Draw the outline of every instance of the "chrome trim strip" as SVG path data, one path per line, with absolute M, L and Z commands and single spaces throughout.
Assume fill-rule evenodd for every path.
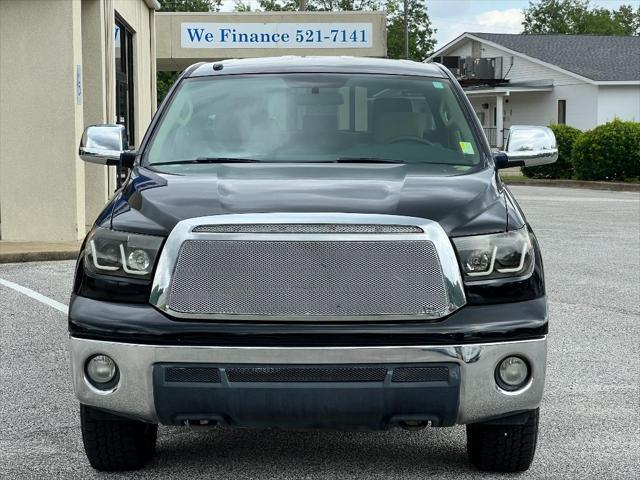
M 261 213 L 257 214 L 234 214 L 200 217 L 183 220 L 176 225 L 170 234 L 161 253 L 153 282 L 150 303 L 163 312 L 177 318 L 209 320 L 258 320 L 297 322 L 314 321 L 366 321 L 423 320 L 439 319 L 452 313 L 466 304 L 466 299 L 461 274 L 452 244 L 443 228 L 435 221 L 414 217 L 390 215 L 335 213 Z M 173 311 L 168 304 L 168 299 L 171 280 L 183 241 L 196 239 L 201 240 L 305 241 L 341 241 L 428 240 L 434 243 L 445 279 L 449 301 L 449 311 L 419 315 L 376 315 L 339 317 L 335 316 L 278 316 L 258 317 L 254 315 L 197 315 Z M 219 233 L 193 232 L 194 228 L 202 225 L 259 224 L 360 224 L 407 225 L 420 227 L 424 233 L 396 234 L 342 234 L 232 233 Z
M 380 225 L 335 223 L 331 224 L 315 224 L 311 223 L 301 224 L 281 224 L 236 224 L 228 225 L 224 224 L 202 225 L 193 228 L 191 232 L 198 233 L 228 233 L 251 234 L 259 233 L 264 234 L 273 234 L 277 233 L 294 234 L 351 234 L 384 234 L 391 233 L 395 234 L 410 233 L 423 233 L 422 229 L 416 226 L 404 225 Z
M 238 347 L 145 345 L 89 340 L 70 337 L 70 350 L 75 393 L 81 403 L 104 409 L 149 422 L 158 422 L 154 401 L 152 371 L 154 363 L 169 362 L 276 365 L 426 363 L 454 362 L 460 366 L 461 381 L 457 424 L 471 423 L 513 412 L 537 408 L 541 402 L 546 370 L 547 343 L 545 338 L 524 341 L 442 346 L 336 347 Z M 89 357 L 98 353 L 108 355 L 119 365 L 120 381 L 112 393 L 97 392 L 85 381 L 84 364 Z M 508 355 L 517 355 L 525 358 L 531 367 L 531 380 L 523 389 L 513 392 L 505 392 L 496 385 L 494 374 L 497 364 Z

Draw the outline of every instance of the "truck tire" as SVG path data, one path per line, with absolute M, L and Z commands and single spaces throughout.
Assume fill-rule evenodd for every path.
M 525 421 L 520 423 L 502 423 L 498 422 L 471 424 L 467 426 L 467 449 L 471 463 L 481 470 L 497 472 L 519 472 L 527 470 L 530 466 L 533 460 L 536 448 L 538 430 L 539 408 L 529 412 Z
M 81 426 L 84 449 L 92 467 L 98 470 L 107 471 L 113 471 L 134 470 L 142 467 L 154 456 L 157 434 L 157 425 L 131 420 L 101 411 L 85 405 L 81 405 Z

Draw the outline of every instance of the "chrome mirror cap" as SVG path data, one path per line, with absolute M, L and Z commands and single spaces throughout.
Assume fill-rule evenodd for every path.
M 549 127 L 539 126 L 516 125 L 510 128 L 506 146 L 506 151 L 509 161 L 509 166 L 535 166 L 553 163 L 558 159 L 558 152 L 555 135 Z
M 118 165 L 120 160 L 120 155 L 129 148 L 126 129 L 123 125 L 115 124 L 106 124 L 102 125 L 92 125 L 85 128 L 80 144 L 79 151 L 79 155 L 81 159 L 87 162 L 103 165 Z

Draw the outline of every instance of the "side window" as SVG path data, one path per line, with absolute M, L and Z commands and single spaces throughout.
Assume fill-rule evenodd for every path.
M 116 88 L 116 112 L 117 122 L 126 127 L 130 146 L 134 145 L 136 140 L 135 133 L 135 113 L 133 71 L 133 44 L 134 32 L 116 16 L 115 25 L 115 66 Z
M 558 124 L 566 124 L 566 100 L 558 100 Z
M 134 33 L 127 25 L 116 16 L 115 23 L 115 72 L 116 102 L 116 122 L 125 126 L 127 133 L 129 145 L 132 146 L 136 144 L 135 117 L 134 87 L 133 76 L 133 43 Z M 124 181 L 128 173 L 126 168 L 118 168 L 117 175 L 117 185 L 120 186 Z

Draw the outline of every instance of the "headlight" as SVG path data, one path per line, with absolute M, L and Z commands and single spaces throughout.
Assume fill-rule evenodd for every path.
M 91 232 L 85 246 L 84 261 L 85 268 L 91 271 L 102 274 L 149 279 L 152 272 L 163 238 L 154 236 L 136 234 L 99 228 Z
M 522 229 L 505 233 L 452 238 L 457 251 L 465 283 L 479 281 L 490 280 L 502 278 L 527 276 L 532 272 L 534 265 L 534 253 L 532 243 L 526 227 Z

